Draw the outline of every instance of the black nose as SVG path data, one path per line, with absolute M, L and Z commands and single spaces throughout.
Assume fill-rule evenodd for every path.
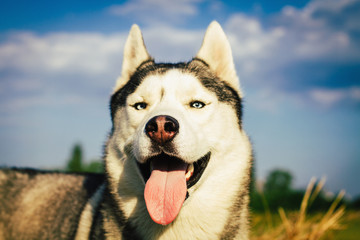
M 151 139 L 157 143 L 161 145 L 163 145 L 166 143 L 171 141 L 179 131 L 179 124 L 177 120 L 172 117 L 164 115 L 158 115 L 160 116 L 156 116 L 149 120 L 145 127 L 145 131 L 147 135 Z

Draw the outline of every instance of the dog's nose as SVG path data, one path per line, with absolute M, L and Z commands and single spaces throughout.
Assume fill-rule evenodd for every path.
M 172 117 L 164 115 L 158 115 L 160 116 L 156 116 L 149 120 L 145 127 L 145 131 L 146 133 L 152 140 L 161 145 L 163 145 L 166 143 L 171 141 L 179 131 L 179 124 L 177 120 Z

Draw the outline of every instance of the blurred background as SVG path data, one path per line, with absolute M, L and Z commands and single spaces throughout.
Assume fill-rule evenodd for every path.
M 171 1 L 167 0 L 88 1 L 49 1 L 1 0 L 0 8 L 0 166 L 31 167 L 49 169 L 73 169 L 79 166 L 79 158 L 87 170 L 98 169 L 104 143 L 111 126 L 109 107 L 109 98 L 116 79 L 120 75 L 124 42 L 132 24 L 136 23 L 141 27 L 149 53 L 158 61 L 188 61 L 197 53 L 208 24 L 216 19 L 223 27 L 230 41 L 237 70 L 244 93 L 244 125 L 254 144 L 256 185 L 271 190 L 274 185 L 268 185 L 275 179 L 280 179 L 279 187 L 304 189 L 312 177 L 326 177 L 325 195 L 332 196 L 344 188 L 348 199 L 356 199 L 360 193 L 360 1 L 356 0 L 240 1 L 196 0 Z

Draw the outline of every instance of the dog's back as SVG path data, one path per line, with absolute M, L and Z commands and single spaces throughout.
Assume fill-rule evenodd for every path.
M 54 172 L 38 171 L 27 169 L 2 169 L 0 172 L 0 239 L 69 239 L 74 237 L 75 235 L 80 215 L 87 201 L 104 179 L 102 175 L 94 174 L 69 174 Z

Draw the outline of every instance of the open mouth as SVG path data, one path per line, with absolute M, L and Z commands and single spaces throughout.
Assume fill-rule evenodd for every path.
M 209 161 L 211 153 L 209 151 L 208 153 L 196 161 L 191 164 L 187 164 L 186 172 L 185 174 L 186 180 L 186 184 L 188 189 L 195 185 L 198 182 L 202 175 Z M 150 158 L 144 163 L 143 164 L 139 163 L 138 164 L 142 176 L 143 176 L 145 183 L 147 182 L 150 177 L 151 173 L 153 169 L 153 161 L 156 160 L 166 161 L 174 163 L 174 165 L 179 165 L 183 163 L 184 162 L 180 159 L 176 157 L 168 155 L 164 153 L 160 154 Z
M 143 177 L 145 181 L 144 198 L 148 212 L 153 221 L 162 225 L 166 225 L 172 222 L 177 217 L 184 202 L 188 196 L 188 189 L 197 183 L 201 177 L 209 161 L 211 153 L 210 152 L 195 162 L 190 164 L 186 163 L 180 159 L 163 153 L 150 158 L 145 164 L 138 164 Z

